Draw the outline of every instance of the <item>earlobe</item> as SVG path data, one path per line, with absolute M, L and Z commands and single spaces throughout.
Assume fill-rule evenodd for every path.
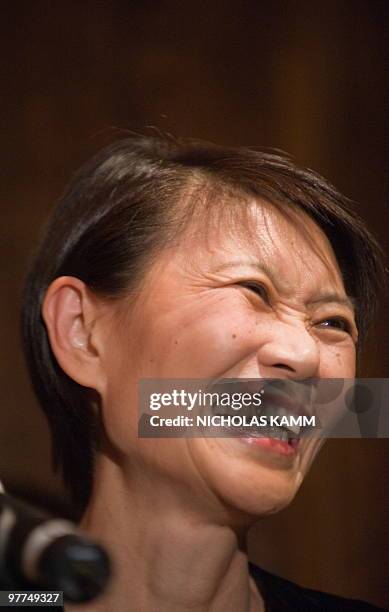
M 98 382 L 101 378 L 98 374 L 100 363 L 99 355 L 93 341 L 93 328 L 90 323 L 96 317 L 95 304 L 91 299 L 86 285 L 78 279 L 73 277 L 61 277 L 54 280 L 48 289 L 44 301 L 42 309 L 42 315 L 45 322 L 52 350 L 60 366 L 70 377 L 81 385 L 97 389 Z

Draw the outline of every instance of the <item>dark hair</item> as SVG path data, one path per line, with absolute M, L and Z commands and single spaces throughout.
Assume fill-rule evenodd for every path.
M 52 352 L 41 313 L 42 304 L 47 288 L 56 277 L 67 275 L 78 277 L 99 295 L 112 299 L 123 296 L 137 285 L 145 273 L 145 268 L 168 242 L 180 235 L 192 212 L 196 210 L 200 201 L 212 201 L 216 209 L 224 206 L 223 191 L 259 197 L 287 213 L 287 209 L 301 209 L 316 221 L 331 242 L 343 275 L 346 291 L 357 302 L 356 320 L 362 340 L 374 313 L 383 270 L 381 250 L 346 198 L 339 194 L 334 187 L 313 171 L 296 167 L 286 155 L 263 152 L 252 148 L 226 147 L 191 139 L 175 139 L 169 136 L 131 136 L 107 147 L 86 164 L 74 177 L 54 212 L 26 282 L 22 311 L 22 331 L 24 350 L 34 389 L 48 419 L 52 434 L 54 467 L 61 468 L 64 480 L 79 508 L 84 508 L 91 492 L 94 456 L 97 446 L 97 418 L 85 388 L 70 379 L 59 366 Z M 202 197 L 186 197 L 195 193 Z

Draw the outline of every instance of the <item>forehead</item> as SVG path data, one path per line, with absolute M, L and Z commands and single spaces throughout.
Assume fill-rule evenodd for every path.
M 238 205 L 210 211 L 208 217 L 197 223 L 195 231 L 182 243 L 189 265 L 196 267 L 205 267 L 220 271 L 225 270 L 229 266 L 251 267 L 256 266 L 275 278 L 285 294 L 295 293 L 296 289 L 316 285 L 329 290 L 336 288 L 345 294 L 341 272 L 331 245 L 326 235 L 313 219 L 302 210 L 289 206 L 282 209 L 263 201 L 253 200 Z

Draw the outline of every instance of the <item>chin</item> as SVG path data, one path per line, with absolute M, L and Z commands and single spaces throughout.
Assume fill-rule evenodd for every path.
M 215 442 L 214 438 L 212 443 L 208 443 L 202 453 L 202 462 L 208 484 L 227 509 L 232 510 L 232 515 L 252 523 L 257 519 L 277 512 L 288 506 L 294 498 L 302 482 L 303 478 L 298 457 L 294 460 L 284 461 L 276 457 L 264 461 L 262 456 L 251 454 L 244 448 L 240 448 L 239 443 L 235 440 L 219 439 Z
M 278 512 L 287 507 L 293 500 L 299 489 L 299 485 L 294 479 L 289 477 L 284 474 L 275 473 L 259 475 L 257 478 L 243 482 L 229 482 L 229 478 L 225 480 L 225 485 L 219 493 L 226 503 L 237 512 L 250 518 L 252 523 L 258 519 Z

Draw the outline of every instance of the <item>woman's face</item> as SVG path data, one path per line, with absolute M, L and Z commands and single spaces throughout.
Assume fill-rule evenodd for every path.
M 355 343 L 357 334 L 352 307 L 348 302 L 340 272 L 328 240 L 316 224 L 302 212 L 297 213 L 306 230 L 305 234 L 271 206 L 254 204 L 250 209 L 251 230 L 246 240 L 221 223 L 218 234 L 205 239 L 205 232 L 186 237 L 180 245 L 163 252 L 147 274 L 134 306 L 128 308 L 128 300 L 121 303 L 122 308 L 107 336 L 105 366 L 108 381 L 103 395 L 103 418 L 108 437 L 131 472 L 136 466 L 150 478 L 167 477 L 172 486 L 195 492 L 190 502 L 216 515 L 258 516 L 277 511 L 289 503 L 298 489 L 321 443 L 318 439 L 303 439 L 295 456 L 287 457 L 236 438 L 220 438 L 146 439 L 137 437 L 138 412 L 137 401 L 138 378 L 275 378 L 298 380 L 309 378 L 351 378 L 355 376 Z M 333 319 L 345 319 L 349 326 L 347 330 Z

